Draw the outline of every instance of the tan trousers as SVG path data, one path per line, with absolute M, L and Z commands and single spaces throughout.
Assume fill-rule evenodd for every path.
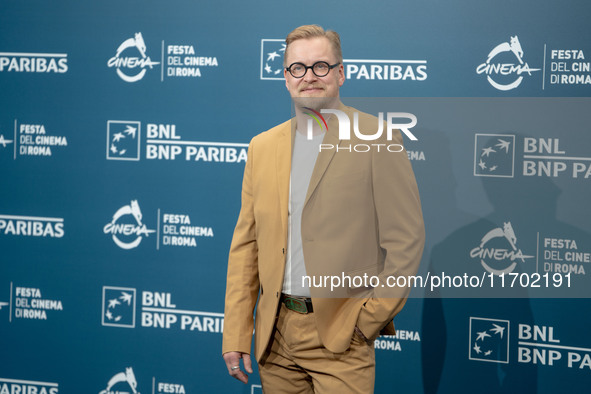
M 271 342 L 259 364 L 259 370 L 262 384 L 263 392 L 267 394 L 277 394 L 314 393 L 318 394 L 349 393 L 370 394 L 374 392 L 375 374 L 375 351 L 373 345 L 369 345 L 354 333 L 351 342 L 351 347 L 343 353 L 332 353 L 323 346 L 316 328 L 314 313 L 308 314 L 302 314 L 289 310 L 282 304 L 279 312 Z

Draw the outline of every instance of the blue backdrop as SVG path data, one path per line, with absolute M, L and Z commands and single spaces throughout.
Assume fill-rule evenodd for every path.
M 586 392 L 591 382 L 591 351 L 588 278 L 591 259 L 591 146 L 589 110 L 591 87 L 591 7 L 586 1 L 366 1 L 283 2 L 113 1 L 0 1 L 0 393 L 153 393 L 262 392 L 256 372 L 245 386 L 229 377 L 221 356 L 227 254 L 238 211 L 247 144 L 253 136 L 291 117 L 290 101 L 282 79 L 282 39 L 297 25 L 316 23 L 341 34 L 347 80 L 341 90 L 342 97 L 391 97 L 396 111 L 417 114 L 416 142 L 406 141 L 421 194 L 428 240 L 419 273 L 484 275 L 505 270 L 528 282 L 536 273 L 549 279 L 548 293 L 532 294 L 530 282 L 499 291 L 498 298 L 468 298 L 449 289 L 416 289 L 396 321 L 398 335 L 375 341 L 377 364 L 376 393 L 526 392 L 531 393 Z M 575 293 L 554 292 L 557 277 L 576 286 Z

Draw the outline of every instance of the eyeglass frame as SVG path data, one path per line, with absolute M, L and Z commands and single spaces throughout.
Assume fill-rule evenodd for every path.
M 303 63 L 299 62 L 295 62 L 290 65 L 290 66 L 285 68 L 285 70 L 289 72 L 292 77 L 295 78 L 299 79 L 304 77 L 307 73 L 308 69 L 311 69 L 313 74 L 317 77 L 322 78 L 320 77 L 324 77 L 330 73 L 330 71 L 342 63 L 338 62 L 332 65 L 325 61 L 317 61 L 311 66 L 307 66 Z M 327 65 L 328 69 L 327 73 L 323 75 L 319 75 L 314 71 L 314 67 L 319 63 L 323 63 Z M 301 76 L 297 77 L 292 74 L 291 68 L 295 65 L 301 65 L 305 68 L 305 72 Z

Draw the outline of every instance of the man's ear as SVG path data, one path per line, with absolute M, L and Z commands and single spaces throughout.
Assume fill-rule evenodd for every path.
M 345 81 L 346 77 L 345 79 L 344 65 L 342 63 L 338 65 L 338 70 L 339 78 L 338 76 L 339 87 L 343 85 Z
M 288 82 L 288 75 L 287 77 L 288 72 L 284 66 L 283 72 L 284 72 L 285 85 L 287 90 L 289 91 Z

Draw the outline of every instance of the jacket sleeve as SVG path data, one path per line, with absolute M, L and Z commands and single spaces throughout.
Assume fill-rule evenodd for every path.
M 241 198 L 241 208 L 239 216 L 234 232 L 229 254 L 225 304 L 222 354 L 231 351 L 237 351 L 245 353 L 250 353 L 254 324 L 253 314 L 259 291 L 258 262 L 258 249 L 256 239 L 256 225 L 254 213 L 252 175 L 254 163 L 254 138 L 249 145 L 243 180 Z
M 372 158 L 372 183 L 379 236 L 379 245 L 385 255 L 384 268 L 379 275 L 380 285 L 373 289 L 371 296 L 362 307 L 356 324 L 368 339 L 373 340 L 379 335 L 380 330 L 386 326 L 403 307 L 410 291 L 409 287 L 402 288 L 388 287 L 386 281 L 389 276 L 411 276 L 416 274 L 422 255 L 425 238 L 425 233 L 418 188 L 406 150 L 395 153 L 382 149 L 378 152 L 374 152 Z M 403 144 L 400 132 L 396 131 L 392 141 L 380 141 L 389 144 Z

